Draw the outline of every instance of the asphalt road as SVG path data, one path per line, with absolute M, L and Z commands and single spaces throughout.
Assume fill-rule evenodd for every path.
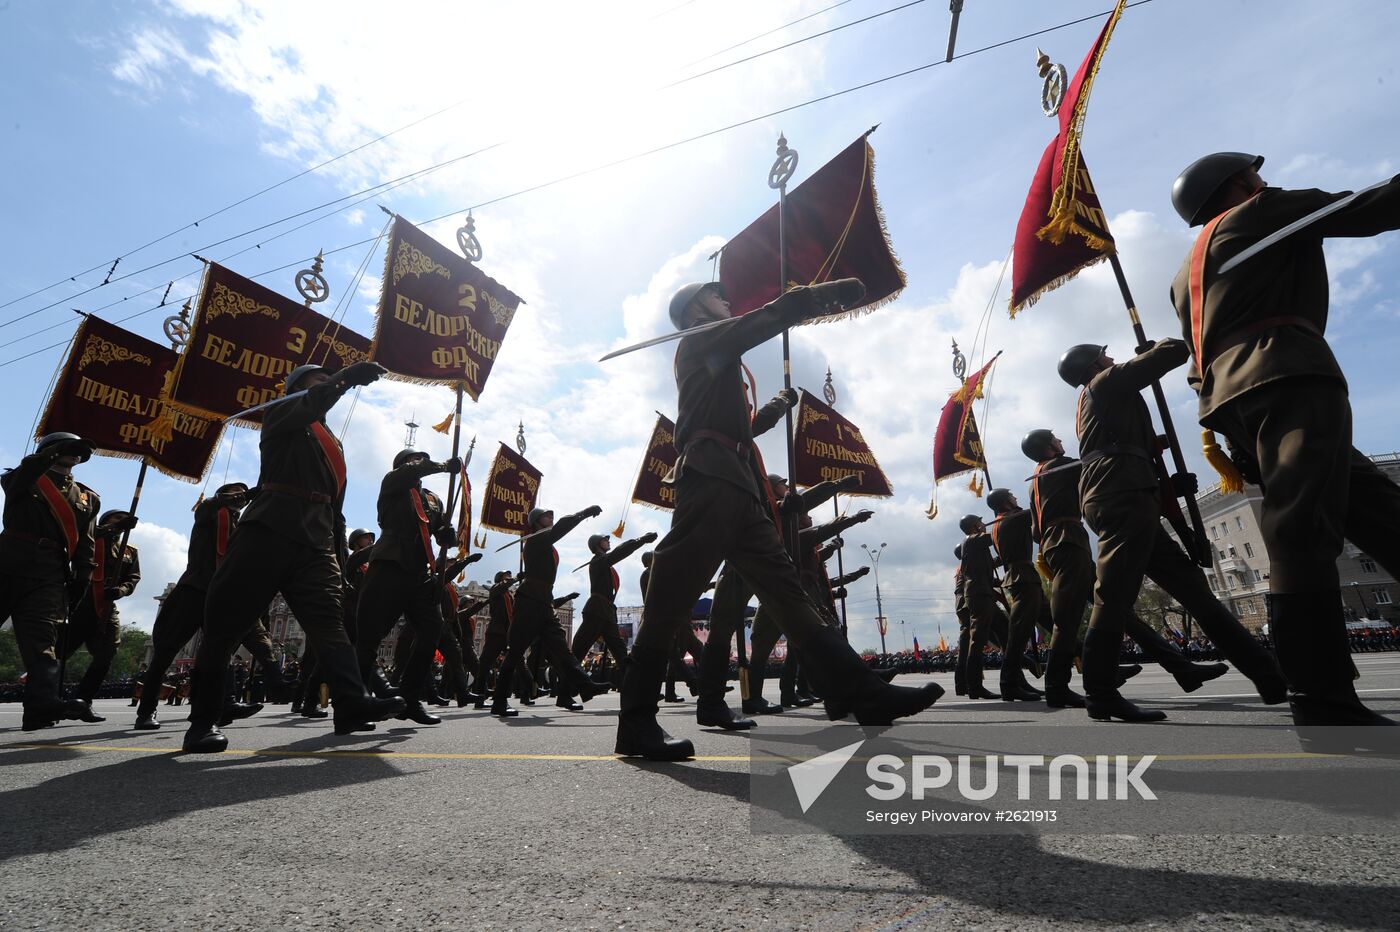
M 617 701 L 612 693 L 575 715 L 541 703 L 507 724 L 455 705 L 435 729 L 383 723 L 376 733 L 336 738 L 327 724 L 290 716 L 282 705 L 228 728 L 232 752 L 203 757 L 178 754 L 184 709 L 161 706 L 167 726 L 156 733 L 130 731 L 133 710 L 123 701 L 99 701 L 106 724 L 69 723 L 38 733 L 21 733 L 19 705 L 0 705 L 0 929 L 796 928 L 883 929 L 942 927 L 994 929 L 1166 927 L 1396 929 L 1400 924 L 1400 836 L 1379 834 L 1309 837 L 1269 835 L 753 835 L 750 827 L 747 737 L 696 728 L 692 704 L 662 707 L 666 727 L 695 740 L 700 759 L 683 765 L 639 764 L 610 756 Z M 1173 722 L 1278 724 L 1285 714 L 1258 704 L 1244 679 L 1233 673 L 1185 697 L 1157 667 L 1150 667 L 1124 691 L 1166 710 Z M 1038 705 L 956 701 L 951 695 L 913 722 L 921 730 L 947 723 L 1083 725 L 1083 712 L 1050 712 Z M 1363 696 L 1380 711 L 1400 715 L 1400 654 L 1358 655 Z M 1378 811 L 1396 812 L 1394 793 L 1374 801 Z M 803 711 L 781 717 L 818 722 L 817 712 Z

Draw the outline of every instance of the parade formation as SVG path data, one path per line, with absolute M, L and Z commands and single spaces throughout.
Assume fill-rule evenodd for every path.
M 494 368 L 511 364 L 508 332 L 523 300 L 480 269 L 481 249 L 469 220 L 454 251 L 396 214 L 385 224 L 383 284 L 372 339 L 313 309 L 327 291 L 319 262 L 297 275 L 301 303 L 209 261 L 198 298 L 168 322 L 169 348 L 85 315 L 43 407 L 31 451 L 5 473 L 0 559 L 0 620 L 12 620 L 25 670 L 23 730 L 37 732 L 65 720 L 103 722 L 91 706 L 120 641 L 119 605 L 141 582 L 140 557 L 129 541 L 147 468 L 203 482 L 228 424 L 258 431 L 259 472 L 194 497 L 187 567 L 161 604 L 132 727 L 154 732 L 164 677 L 180 650 L 198 634 L 184 752 L 221 753 L 236 734 L 222 729 L 263 709 L 234 695 L 229 660 L 241 644 L 262 669 L 266 689 L 347 736 L 392 719 L 431 729 L 435 657 L 458 704 L 507 720 L 547 691 L 569 712 L 616 688 L 621 702 L 611 749 L 621 756 L 679 762 L 697 755 L 693 741 L 668 734 L 657 715 L 679 681 L 691 681 L 699 726 L 743 732 L 787 708 L 819 705 L 829 721 L 881 727 L 912 718 L 936 724 L 941 685 L 903 685 L 848 643 L 844 598 L 868 570 L 841 564 L 845 532 L 880 515 L 850 503 L 894 494 L 860 428 L 790 380 L 764 404 L 744 354 L 774 339 L 803 324 L 877 311 L 905 287 L 875 195 L 871 129 L 789 192 L 799 160 L 783 138 L 769 180 L 778 202 L 721 249 L 716 278 L 683 285 L 668 302 L 673 332 L 609 354 L 673 352 L 674 416 L 632 425 L 643 458 L 629 500 L 671 513 L 669 531 L 625 539 L 587 526 L 604 511 L 592 502 L 542 502 L 542 473 L 525 459 L 524 424 L 515 450 L 501 443 L 475 504 L 461 442 Z M 1140 667 L 1121 663 L 1125 637 L 1190 693 L 1233 667 L 1251 681 L 1261 704 L 1288 705 L 1295 725 L 1397 725 L 1364 705 L 1356 692 L 1337 561 L 1348 541 L 1400 577 L 1400 488 L 1354 448 L 1346 378 L 1325 340 L 1329 303 L 1324 241 L 1400 230 L 1400 175 L 1357 194 L 1268 187 L 1262 154 L 1215 151 L 1161 182 L 1186 227 L 1200 229 L 1170 288 L 1181 338 L 1146 336 L 1080 149 L 1090 87 L 1125 5 L 1120 2 L 1077 72 L 1061 75 L 1045 107 L 1060 127 L 1041 160 L 1016 232 L 1012 314 L 1097 261 L 1110 262 L 1134 330 L 1131 357 L 1109 355 L 1119 336 L 1061 348 L 1059 418 L 1017 438 L 983 436 L 972 412 L 997 358 L 972 374 L 954 345 L 958 382 L 933 435 L 933 482 L 968 473 L 988 512 L 958 517 L 956 695 L 1044 706 L 1097 721 L 1154 722 L 1167 717 L 1119 692 Z M 1258 486 L 1270 569 L 1269 649 L 1221 602 L 1203 573 L 1211 554 L 1196 500 L 1202 482 L 1188 470 L 1161 386 L 1186 383 L 1197 393 L 1205 454 L 1227 487 Z M 452 388 L 452 455 L 441 463 L 410 447 L 383 464 L 374 525 L 350 529 L 345 512 L 349 436 L 333 434 L 326 416 L 349 395 L 383 378 Z M 1181 605 L 1227 662 L 1195 662 L 1137 614 L 1145 579 Z M 571 644 L 555 614 L 564 596 L 558 542 L 588 530 L 588 594 Z M 141 460 L 131 508 L 111 511 L 78 477 L 93 454 Z M 496 572 L 483 600 L 463 604 L 455 582 L 482 555 L 486 531 L 513 536 L 520 570 Z M 299 682 L 284 678 L 262 618 L 280 593 L 308 636 Z M 641 618 L 629 650 L 616 605 L 622 577 L 645 547 Z M 1022 451 L 1029 474 L 1023 484 L 992 486 L 985 444 Z M 763 696 L 769 658 L 781 638 L 787 645 L 777 705 Z M 380 644 L 405 619 L 396 683 L 381 669 Z M 754 437 L 781 432 L 788 461 L 765 463 Z M 81 646 L 94 658 L 79 682 L 66 685 L 64 663 Z M 691 626 L 698 601 L 713 587 L 703 644 Z M 608 675 L 584 668 L 600 641 Z M 994 647 L 1004 658 L 992 685 L 984 661 Z M 448 477 L 446 499 L 422 485 L 432 475 Z M 744 610 L 758 599 L 750 641 Z M 733 662 L 740 693 L 726 697 Z

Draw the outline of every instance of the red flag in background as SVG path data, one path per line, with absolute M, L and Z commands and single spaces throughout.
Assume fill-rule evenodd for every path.
M 470 546 L 472 538 L 472 507 L 471 502 L 472 490 L 466 467 L 462 467 L 460 478 L 461 483 L 459 512 L 457 525 L 458 533 L 458 549 L 460 554 L 464 555 L 470 552 Z
M 1016 231 L 1013 266 L 1013 286 L 1010 307 L 1012 317 L 1021 307 L 1033 304 L 1041 295 L 1073 278 L 1080 270 L 1113 254 L 1115 245 L 1079 150 L 1089 96 L 1108 42 L 1127 2 L 1120 0 L 1097 39 L 1067 86 L 1058 111 L 1059 131 L 1044 152 L 1034 178 Z
M 985 453 L 973 412 L 973 403 L 983 395 L 985 377 L 996 361 L 996 356 L 968 379 L 950 396 L 941 413 L 934 441 L 933 460 L 934 500 L 926 515 L 931 519 L 937 516 L 936 493 L 938 483 L 953 476 L 986 467 Z M 981 491 L 974 476 L 972 488 L 980 497 Z
M 865 134 L 787 194 L 785 231 L 789 284 L 813 284 L 846 277 L 859 277 L 867 288 L 862 304 L 845 311 L 870 310 L 895 299 L 907 282 L 889 241 L 874 185 L 874 154 Z M 778 207 L 776 203 L 723 247 L 719 279 L 737 317 L 779 297 Z

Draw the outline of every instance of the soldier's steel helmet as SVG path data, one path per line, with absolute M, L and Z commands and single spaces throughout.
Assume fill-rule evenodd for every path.
M 1021 449 L 1024 455 L 1035 462 L 1040 462 L 1049 451 L 1049 447 L 1054 438 L 1053 432 L 1048 429 L 1034 429 L 1025 434 L 1021 442 Z
M 80 456 L 80 462 L 87 462 L 92 456 L 92 444 L 73 432 L 54 432 L 46 435 L 40 439 L 36 447 L 36 453 L 43 451 L 50 446 L 71 441 L 82 441 L 88 444 L 88 451 Z
M 240 482 L 233 482 L 222 485 L 215 490 L 215 495 L 248 494 L 249 488 L 246 483 Z
M 309 364 L 296 367 L 289 373 L 284 383 L 284 394 L 290 394 L 298 389 L 298 385 L 305 377 L 314 372 L 321 372 L 329 376 L 334 374 L 329 368 L 322 366 Z
M 986 503 L 993 512 L 999 514 L 1009 506 L 1013 494 L 1011 490 L 1006 488 L 998 488 L 989 492 L 986 499 Z
M 353 545 L 360 538 L 367 535 L 373 538 L 376 536 L 374 531 L 364 528 L 356 528 L 349 533 L 347 537 L 348 544 Z
M 721 298 L 726 297 L 721 283 L 712 281 L 691 283 L 684 285 L 673 295 L 669 307 L 669 314 L 674 326 L 678 329 L 686 329 L 688 325 L 686 321 L 686 311 L 690 305 L 704 290 L 709 289 L 717 293 Z
M 395 456 L 393 462 L 393 468 L 398 469 L 410 460 L 416 457 L 427 457 L 427 453 L 411 449 L 404 449 Z
M 1258 169 L 1265 161 L 1263 156 L 1241 152 L 1217 152 L 1205 156 L 1192 163 L 1180 173 L 1173 184 L 1171 198 L 1175 211 L 1191 226 L 1197 226 L 1211 219 L 1207 214 L 1206 208 L 1216 193 L 1229 178 L 1241 171 L 1251 168 Z
M 118 517 L 123 518 L 129 516 L 130 512 L 123 509 L 112 509 L 103 512 L 99 518 L 98 524 L 103 525 L 107 524 L 113 519 Z
M 528 526 L 533 530 L 538 526 L 539 522 L 546 514 L 553 515 L 553 510 L 537 507 L 532 509 L 528 514 L 527 519 Z
M 962 532 L 966 534 L 971 533 L 977 529 L 977 527 L 983 523 L 981 518 L 976 515 L 969 514 L 964 516 L 959 522 L 959 527 Z
M 596 554 L 601 553 L 601 544 L 607 541 L 608 537 L 604 534 L 593 534 L 587 539 L 588 547 L 591 552 Z
M 1092 344 L 1078 344 L 1068 349 L 1060 358 L 1057 368 L 1058 373 L 1063 380 L 1072 387 L 1078 387 L 1089 382 L 1090 368 L 1106 351 L 1106 345 Z

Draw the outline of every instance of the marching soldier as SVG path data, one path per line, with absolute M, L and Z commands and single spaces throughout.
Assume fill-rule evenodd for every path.
M 78 700 L 64 701 L 60 695 L 59 632 L 68 614 L 68 605 L 79 600 L 87 590 L 94 566 L 94 530 L 101 503 L 96 493 L 73 478 L 72 468 L 89 460 L 95 446 L 73 433 L 51 433 L 40 440 L 35 451 L 0 478 L 4 491 L 3 530 L 0 534 L 0 622 L 12 619 L 18 647 L 26 672 L 22 727 L 26 732 L 44 728 L 61 719 L 78 719 L 89 709 Z
M 741 354 L 790 326 L 859 300 L 864 290 L 859 281 L 850 279 L 794 289 L 723 329 L 688 336 L 680 341 L 674 362 L 679 398 L 676 443 L 680 452 L 674 472 L 676 503 L 671 529 L 657 547 L 641 625 L 623 682 L 616 753 L 662 760 L 682 760 L 695 754 L 691 741 L 670 737 L 656 720 L 657 699 L 676 631 L 688 622 L 692 606 L 721 563 L 727 559 L 777 617 L 791 644 L 802 650 L 817 688 L 826 698 L 828 716 L 835 721 L 853 712 L 863 725 L 885 724 L 928 708 L 943 692 L 934 683 L 919 689 L 893 687 L 876 676 L 834 628 L 825 625 L 803 590 L 798 573 L 784 550 L 763 485 L 763 473 L 755 455 L 741 369 Z M 729 307 L 717 283 L 685 285 L 672 299 L 669 313 L 679 329 L 730 316 Z
M 992 552 L 993 540 L 980 516 L 968 514 L 959 521 L 959 528 L 966 536 L 962 542 L 961 573 L 962 595 L 969 615 L 967 660 L 962 663 L 964 683 L 969 699 L 997 699 L 998 695 L 986 689 L 984 683 L 985 646 L 999 633 L 1005 656 L 1004 664 L 1012 663 L 1010 641 L 1006 636 L 1009 629 L 1008 620 L 995 599 L 995 567 L 998 561 Z
M 225 558 L 213 575 L 206 603 L 204 634 L 193 675 L 189 729 L 184 740 L 184 750 L 200 753 L 222 752 L 228 741 L 217 727 L 224 677 L 232 650 L 280 590 L 313 646 L 333 695 L 335 731 L 340 735 L 374 728 L 373 723 L 404 710 L 401 698 L 375 699 L 366 694 L 354 650 L 344 628 L 342 565 L 346 561 L 343 509 L 346 471 L 342 447 L 323 421 L 326 414 L 348 389 L 376 381 L 386 370 L 367 360 L 333 373 L 321 366 L 300 366 L 288 375 L 284 389 L 289 395 L 305 388 L 307 393 L 267 409 L 260 438 L 261 464 L 258 496 L 244 513 Z
M 1268 235 L 1341 199 L 1346 194 L 1269 188 L 1258 174 L 1263 156 L 1223 151 L 1197 160 L 1179 175 L 1171 192 L 1175 208 L 1189 226 L 1205 225 L 1173 282 L 1171 293 L 1193 361 L 1187 379 L 1199 394 L 1199 423 L 1226 436 L 1242 475 L 1263 489 L 1261 527 L 1270 562 L 1269 630 L 1292 691 L 1290 706 L 1297 725 L 1396 725 L 1370 710 L 1355 695 L 1336 563 L 1348 539 L 1394 575 L 1400 575 L 1400 489 L 1352 446 L 1352 417 L 1345 378 L 1325 338 L 1328 310 L 1328 278 L 1322 242 L 1327 237 L 1363 237 L 1400 228 L 1400 175 L 1221 275 L 1221 264 Z
M 971 634 L 971 617 L 964 590 L 962 569 L 963 547 L 961 543 L 954 547 L 954 555 L 958 563 L 954 575 L 955 614 L 959 624 L 958 655 L 954 670 L 955 695 L 962 696 L 967 694 L 967 685 L 966 672 L 970 654 Z
M 561 703 L 576 694 L 585 702 L 610 688 L 592 682 L 571 652 L 555 612 L 553 585 L 557 577 L 558 553 L 554 544 L 586 519 L 601 515 L 601 508 L 595 505 L 554 522 L 553 511 L 536 507 L 527 516 L 529 535 L 523 539 L 523 571 L 508 635 L 508 648 L 497 680 L 491 711 L 498 717 L 514 717 L 519 713 L 507 703 L 514 675 L 524 658 L 525 652 L 538 639 L 538 649 L 553 669 L 556 680 L 556 700 Z
M 186 569 L 169 594 L 161 601 L 152 632 L 152 659 L 145 672 L 134 726 L 135 730 L 157 730 L 161 727 L 156 711 L 164 677 L 177 654 L 202 627 L 208 586 L 216 568 L 226 553 L 242 509 L 250 497 L 247 484 L 235 482 L 220 486 L 212 497 L 199 503 L 191 532 Z M 280 674 L 262 618 L 242 639 L 242 646 L 262 665 L 266 676 L 275 678 Z M 226 723 L 256 714 L 263 706 L 226 700 L 220 720 Z
M 508 569 L 496 573 L 487 595 L 488 625 L 484 637 L 474 686 L 477 698 L 473 702 L 474 709 L 485 709 L 488 695 L 489 679 L 492 669 L 507 649 L 509 630 L 514 611 L 514 596 L 509 590 L 521 581 L 513 576 Z
M 1038 701 L 1044 696 L 1025 681 L 1022 665 L 1035 626 L 1044 608 L 1044 595 L 1039 575 L 1034 566 L 1031 513 L 1020 506 L 1010 489 L 995 489 L 987 494 L 986 503 L 997 517 L 990 527 L 990 535 L 1003 569 L 1003 590 L 1009 605 L 1008 637 L 1000 677 L 1000 696 L 1005 701 Z
M 1132 613 L 1145 574 L 1182 605 L 1197 621 L 1223 655 L 1253 682 L 1264 702 L 1272 704 L 1286 700 L 1286 687 L 1277 663 L 1211 593 L 1201 572 L 1161 526 L 1162 500 L 1154 459 L 1159 444 L 1141 391 L 1187 360 L 1187 349 L 1180 340 L 1165 340 L 1139 348 L 1141 353 L 1124 364 L 1115 364 L 1101 345 L 1083 344 L 1070 348 L 1061 359 L 1058 369 L 1063 381 L 1080 390 L 1076 416 L 1081 459 L 1079 490 L 1084 519 L 1099 538 L 1095 599 L 1082 656 L 1088 716 L 1097 720 L 1158 721 L 1166 717 L 1161 711 L 1140 709 L 1117 692 L 1117 662 L 1125 627 Z M 1195 476 L 1180 473 L 1169 480 L 1169 494 L 1196 494 Z
M 1050 607 L 1053 629 L 1049 659 L 1046 666 L 1046 702 L 1050 708 L 1084 708 L 1084 698 L 1070 688 L 1074 655 L 1078 654 L 1078 631 L 1093 595 L 1096 573 L 1088 535 L 1083 525 L 1079 501 L 1079 461 L 1066 456 L 1062 442 L 1048 428 L 1027 432 L 1020 445 L 1024 454 L 1038 465 L 1031 481 L 1031 509 L 1034 533 L 1051 576 Z M 1173 676 L 1184 692 L 1193 692 L 1206 682 L 1229 672 L 1224 663 L 1192 663 L 1178 648 L 1133 613 L 1125 619 L 1125 633 L 1154 661 Z M 1119 668 L 1120 684 L 1142 669 L 1135 664 Z
M 140 566 L 137 548 L 129 544 L 122 550 L 120 538 L 124 532 L 135 526 L 137 518 L 126 511 L 112 510 L 102 514 L 95 531 L 94 564 L 90 587 L 73 607 L 65 639 L 63 658 L 70 658 L 80 645 L 86 646 L 92 660 L 75 690 L 76 697 L 87 707 L 80 720 L 92 723 L 103 722 L 106 718 L 91 711 L 92 702 L 106 677 L 121 641 L 119 615 L 115 602 L 130 595 L 140 580 Z
M 349 532 L 347 539 L 349 554 L 342 568 L 344 622 L 347 636 L 353 644 L 357 637 L 356 609 L 376 537 L 375 532 L 364 528 L 357 528 Z M 296 687 L 297 697 L 293 702 L 290 711 L 308 718 L 321 719 L 328 717 L 328 713 L 320 708 L 320 690 L 324 678 L 309 643 L 304 649 Z
M 617 622 L 616 595 L 620 586 L 620 579 L 615 566 L 643 546 L 656 540 L 658 535 L 650 532 L 612 549 L 610 536 L 596 533 L 588 538 L 588 546 L 593 558 L 588 562 L 590 587 L 590 594 L 581 612 L 581 622 L 574 638 L 572 649 L 574 657 L 581 662 L 596 641 L 601 638 L 620 670 L 626 664 L 626 647 L 619 634 Z
M 427 712 L 422 700 L 443 626 L 436 545 L 446 547 L 456 545 L 456 534 L 438 496 L 422 487 L 422 478 L 439 473 L 457 474 L 462 469 L 459 458 L 436 464 L 420 451 L 404 450 L 395 455 L 390 472 L 382 480 L 376 508 L 382 534 L 372 550 L 356 613 L 359 630 L 355 644 L 362 680 L 376 695 L 387 695 L 389 687 L 377 665 L 378 646 L 402 615 L 413 632 L 414 651 L 401 675 L 400 686 L 406 707 L 399 717 L 423 725 L 439 725 L 442 719 Z

